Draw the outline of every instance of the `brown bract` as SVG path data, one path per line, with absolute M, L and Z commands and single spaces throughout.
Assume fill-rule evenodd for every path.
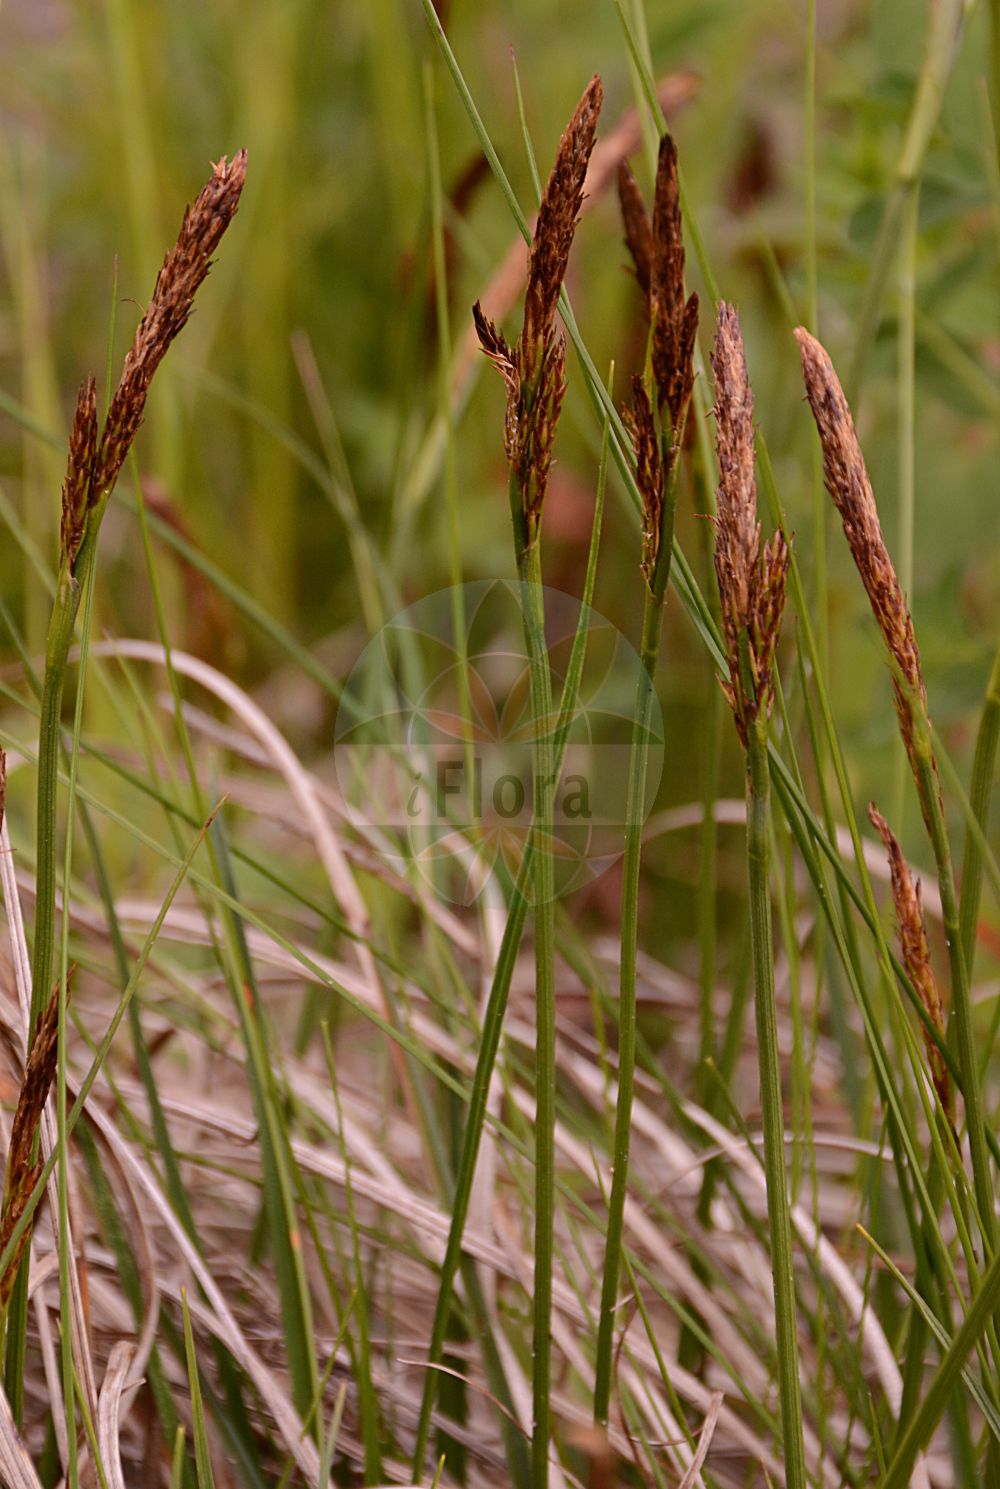
M 805 388 L 822 446 L 825 484 L 839 512 L 847 541 L 894 667 L 894 693 L 901 734 L 912 758 L 914 698 L 926 709 L 926 696 L 912 620 L 885 543 L 872 488 L 848 404 L 830 357 L 820 342 L 801 326 L 795 332 L 800 350 Z
M 945 1021 L 941 996 L 931 962 L 919 880 L 914 881 L 898 841 L 873 802 L 868 807 L 869 818 L 881 837 L 887 853 L 898 935 L 904 967 L 935 1031 L 944 1039 Z M 930 1073 L 941 1104 L 950 1121 L 955 1120 L 949 1075 L 940 1049 L 925 1028 L 923 1034 Z
M 97 439 L 96 394 L 93 377 L 81 388 L 69 444 L 68 475 L 64 484 L 61 540 L 63 557 L 71 571 L 84 535 L 87 514 L 114 486 L 142 420 L 150 383 L 165 353 L 188 320 L 197 291 L 210 270 L 213 254 L 235 213 L 246 177 L 247 152 L 241 150 L 230 162 L 224 156 L 213 168 L 212 177 L 185 213 L 176 244 L 166 256 L 149 305 L 138 326 L 109 409 L 98 446 Z
M 551 464 L 552 446 L 565 392 L 565 341 L 555 327 L 556 310 L 582 199 L 583 186 L 603 96 L 600 78 L 592 78 L 560 142 L 557 157 L 544 191 L 530 251 L 523 330 L 512 348 L 495 324 L 485 316 L 477 300 L 472 313 L 481 348 L 502 374 L 507 389 L 504 446 L 520 495 L 526 547 L 537 538 Z
M 774 696 L 773 662 L 783 614 L 789 550 L 783 533 L 778 529 L 761 552 L 756 499 L 753 406 L 738 315 L 732 306 L 720 301 L 716 336 L 711 359 L 715 391 L 716 445 L 720 475 L 717 499 L 715 562 L 730 680 L 722 686 L 733 710 L 740 739 L 746 749 L 749 725 L 761 715 L 769 716 Z

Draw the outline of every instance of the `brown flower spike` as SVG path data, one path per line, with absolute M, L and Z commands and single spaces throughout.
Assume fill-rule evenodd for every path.
M 619 166 L 618 175 L 618 191 L 620 208 L 624 226 L 626 243 L 633 262 L 636 277 L 648 315 L 650 292 L 652 256 L 652 229 L 650 219 L 638 185 L 627 161 L 623 160 Z
M 945 1020 L 942 1001 L 930 958 L 919 880 L 914 881 L 898 841 L 873 802 L 868 807 L 869 818 L 881 837 L 887 853 L 891 879 L 891 888 L 903 964 L 933 1027 L 941 1038 L 945 1038 Z M 954 1110 L 949 1075 L 940 1049 L 925 1028 L 923 1032 L 929 1070 L 942 1107 L 950 1122 L 954 1124 Z
M 784 607 L 789 550 L 783 533 L 778 529 L 761 552 L 756 499 L 753 406 L 738 315 L 732 306 L 720 301 L 717 332 L 711 360 L 715 390 L 716 443 L 720 474 L 717 502 L 715 562 L 730 680 L 722 686 L 734 713 L 738 735 L 746 750 L 750 726 L 761 716 L 769 717 L 774 697 L 773 663 Z
M 72 567 L 83 536 L 90 499 L 97 443 L 96 379 L 91 375 L 80 388 L 68 449 L 67 471 L 62 494 L 61 549 Z
M 601 81 L 595 75 L 586 89 L 560 142 L 556 159 L 542 198 L 529 255 L 523 330 L 512 348 L 494 323 L 485 316 L 477 301 L 472 311 L 481 348 L 502 374 L 508 391 L 504 446 L 521 496 L 524 549 L 537 539 L 550 468 L 553 441 L 565 391 L 565 341 L 556 328 L 556 311 L 583 196 L 583 188 L 603 97 Z
M 912 763 L 915 701 L 926 714 L 927 701 L 912 620 L 886 546 L 870 481 L 847 401 L 831 360 L 823 345 L 801 326 L 794 332 L 800 348 L 804 383 L 822 446 L 825 484 L 841 516 L 845 535 L 892 663 L 894 698 L 902 736 Z
M 151 381 L 170 344 L 187 323 L 197 291 L 209 272 L 214 252 L 237 209 L 246 174 L 247 153 L 241 149 L 230 163 L 224 156 L 213 168 L 212 177 L 185 213 L 176 244 L 166 256 L 155 285 L 153 297 L 137 329 L 108 412 L 99 444 L 97 440 L 96 392 L 93 377 L 81 389 L 69 445 L 68 471 L 63 490 L 61 538 L 63 558 L 71 572 L 85 532 L 87 515 L 112 490 L 141 423 Z
M 626 417 L 637 459 L 637 481 L 643 505 L 643 573 L 652 588 L 660 559 L 672 537 L 672 507 L 671 492 L 693 388 L 693 359 L 698 320 L 698 296 L 685 297 L 684 278 L 685 265 L 676 146 L 667 134 L 660 141 L 652 221 L 648 216 L 632 172 L 625 162 L 619 169 L 618 188 L 626 239 L 650 321 L 652 373 L 656 391 L 655 419 L 648 394 L 637 395 L 638 382 L 633 378 L 633 410 Z M 651 447 L 658 447 L 656 460 L 650 458 Z
M 7 1170 L 0 1222 L 0 1252 L 6 1247 L 34 1189 L 43 1166 L 42 1159 L 31 1156 L 37 1151 L 36 1138 L 56 1068 L 59 1000 L 56 988 L 39 1020 L 27 1060 L 10 1136 Z M 23 1233 L 8 1268 L 0 1278 L 0 1309 L 6 1306 L 19 1269 L 19 1262 L 30 1239 L 31 1229 L 29 1225 Z

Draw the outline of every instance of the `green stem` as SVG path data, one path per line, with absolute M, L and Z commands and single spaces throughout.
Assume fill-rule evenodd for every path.
M 68 658 L 81 596 L 95 547 L 90 527 L 77 559 L 78 578 L 65 562 L 61 568 L 48 631 L 40 720 L 36 811 L 37 831 L 36 904 L 32 960 L 32 986 L 27 1047 L 31 1048 L 38 1019 L 51 986 L 55 936 L 55 905 L 56 899 L 58 774 L 61 745 L 61 714 Z M 29 1248 L 25 1248 L 8 1304 L 4 1384 L 16 1424 L 23 1425 L 28 1297 L 28 1264 Z
M 555 1169 L 555 978 L 554 867 L 551 842 L 554 795 L 553 711 L 551 682 L 544 628 L 544 602 L 538 539 L 523 549 L 518 541 L 518 570 L 521 583 L 524 631 L 529 663 L 533 738 L 535 951 L 536 1063 L 534 1296 L 533 1301 L 533 1414 L 531 1459 L 533 1489 L 547 1489 L 551 1427 L 551 1320 L 553 1273 Z
M 992 1181 L 973 1024 L 969 980 L 961 928 L 954 873 L 928 722 L 921 708 L 914 707 L 912 762 L 922 809 L 936 864 L 944 930 L 948 949 L 952 984 L 952 1005 L 950 1017 L 956 1040 L 980 1229 L 987 1259 L 996 1251 L 996 1227 Z
M 970 808 L 983 836 L 987 835 L 990 801 L 1000 735 L 1000 650 L 997 651 L 989 679 L 977 736 L 969 798 Z M 961 881 L 960 936 L 968 976 L 971 983 L 975 952 L 975 942 L 983 873 L 983 856 L 979 836 L 970 830 L 966 834 Z
M 441 1358 L 451 1307 L 453 1285 L 462 1257 L 462 1244 L 493 1073 L 496 1063 L 512 975 L 527 914 L 526 889 L 532 878 L 535 842 L 531 835 L 520 863 L 484 1015 L 452 1200 L 449 1233 L 442 1265 L 428 1354 L 428 1365 L 417 1428 L 413 1462 L 413 1478 L 418 1480 L 423 1474 L 438 1373 L 435 1367 Z M 586 653 L 587 625 L 595 585 L 605 493 L 610 435 L 610 420 L 605 425 L 591 539 L 581 613 L 560 705 L 556 770 L 560 774 Z
M 658 596 L 646 586 L 644 607 L 640 673 L 635 707 L 626 796 L 626 817 L 621 908 L 621 954 L 620 961 L 618 1085 L 611 1188 L 595 1367 L 594 1422 L 606 1426 L 608 1421 L 612 1375 L 614 1322 L 620 1273 L 625 1202 L 627 1191 L 636 1050 L 636 971 L 638 928 L 638 906 L 644 799 L 648 764 L 648 737 L 654 698 L 654 677 L 660 641 L 663 604 L 662 589 Z
M 904 1489 L 909 1484 L 915 1457 L 928 1443 L 956 1387 L 969 1356 L 985 1337 L 991 1319 L 1000 1304 L 1000 1255 L 995 1254 L 982 1278 L 980 1286 L 959 1329 L 943 1357 L 919 1407 L 910 1418 L 893 1458 L 880 1485 L 880 1489 Z
M 36 1025 L 51 983 L 55 930 L 55 902 L 57 855 L 56 837 L 58 776 L 61 740 L 61 715 L 69 649 L 72 642 L 82 589 L 80 581 L 64 566 L 60 575 L 46 644 L 46 661 L 41 708 L 36 814 L 37 830 L 37 870 L 36 907 L 32 963 L 32 993 L 30 1013 L 29 1040 L 33 1039 Z
M 754 983 L 768 1217 L 774 1291 L 776 1341 L 786 1486 L 790 1489 L 806 1489 L 791 1230 L 784 1146 L 784 1129 L 774 977 L 769 872 L 770 777 L 765 719 L 759 717 L 751 726 L 748 739 L 747 810 L 747 844 Z

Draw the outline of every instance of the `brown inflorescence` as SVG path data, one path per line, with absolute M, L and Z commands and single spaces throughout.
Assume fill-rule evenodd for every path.
M 631 438 L 636 459 L 636 483 L 642 498 L 642 572 L 648 584 L 652 585 L 661 549 L 664 504 L 666 497 L 662 454 L 652 405 L 642 376 L 634 375 L 632 381 L 632 408 L 623 410 L 624 422 Z
M 698 317 L 698 297 L 693 293 L 685 300 L 684 285 L 685 256 L 683 242 L 676 146 L 667 134 L 660 142 L 652 224 L 652 247 L 650 292 L 653 373 L 657 388 L 661 418 L 665 407 L 675 445 L 679 445 L 693 387 L 693 355 Z
M 633 409 L 626 417 L 636 455 L 638 487 L 643 505 L 642 571 L 651 587 L 665 541 L 672 535 L 664 529 L 672 514 L 669 492 L 681 447 L 694 383 L 693 359 L 698 320 L 698 295 L 685 296 L 684 277 L 685 265 L 676 146 L 667 134 L 660 141 L 652 220 L 649 216 L 630 168 L 624 161 L 619 171 L 618 188 L 626 239 L 651 326 L 652 375 L 656 391 L 656 418 L 661 433 L 655 434 L 651 402 L 644 389 L 638 398 L 639 380 L 633 379 Z M 648 455 L 651 437 L 659 446 L 659 460 L 651 461 Z
M 556 328 L 556 311 L 583 196 L 583 188 L 604 93 L 596 75 L 587 87 L 560 142 L 556 159 L 542 198 L 529 255 L 524 321 L 521 335 L 512 348 L 494 323 L 486 317 L 477 301 L 472 311 L 481 348 L 502 374 L 507 391 L 504 447 L 521 494 L 526 547 L 536 539 L 548 481 L 554 435 L 565 391 L 565 341 Z
M 97 445 L 97 422 L 96 383 L 92 374 L 80 388 L 68 448 L 67 470 L 62 493 L 61 548 L 71 567 L 82 540 L 90 499 Z
M 632 259 L 636 277 L 648 315 L 650 294 L 652 251 L 652 226 L 638 184 L 627 161 L 622 160 L 618 172 L 618 193 L 627 246 Z
M 56 1067 L 59 999 L 56 987 L 39 1019 L 28 1057 L 11 1131 L 2 1210 L 0 1214 L 0 1253 L 5 1249 L 34 1189 L 42 1169 L 42 1159 L 32 1157 L 37 1151 L 36 1138 Z M 30 1224 L 23 1232 L 9 1266 L 0 1278 L 0 1309 L 6 1306 L 19 1270 L 19 1261 L 30 1238 Z
M 898 841 L 873 802 L 868 807 L 869 818 L 882 839 L 888 857 L 892 894 L 903 965 L 933 1027 L 941 1038 L 945 1038 L 945 1020 L 941 996 L 930 958 L 919 880 L 914 881 Z M 950 1122 L 954 1123 L 954 1108 L 948 1071 L 940 1048 L 925 1028 L 923 1034 L 931 1078 L 942 1107 Z
M 556 310 L 583 198 L 583 189 L 603 98 L 601 79 L 594 75 L 581 98 L 560 141 L 553 168 L 544 190 L 530 248 L 523 328 L 520 343 L 522 379 L 530 384 L 539 372 L 554 333 Z
M 96 395 L 93 378 L 81 389 L 69 445 L 68 471 L 64 486 L 61 537 L 63 557 L 71 571 L 84 535 L 87 515 L 114 486 L 141 423 L 152 378 L 170 345 L 188 321 L 196 293 L 211 268 L 212 256 L 237 209 L 246 174 L 246 151 L 240 150 L 230 162 L 224 156 L 213 168 L 212 177 L 185 213 L 176 244 L 166 256 L 155 285 L 153 297 L 138 326 L 97 444 Z
M 720 301 L 712 364 L 715 392 L 716 443 L 720 477 L 717 499 L 715 562 L 729 675 L 722 687 L 733 710 L 740 741 L 746 749 L 750 725 L 760 716 L 769 717 L 774 697 L 773 662 L 783 614 L 789 554 L 785 535 L 778 529 L 762 551 L 756 501 L 753 405 L 738 314 L 732 306 Z
M 822 447 L 825 484 L 841 516 L 845 535 L 893 666 L 894 699 L 903 740 L 912 763 L 915 701 L 926 713 L 926 697 L 912 621 L 892 560 L 887 550 L 870 481 L 847 400 L 831 360 L 823 345 L 801 326 L 794 332 L 800 349 L 804 382 Z

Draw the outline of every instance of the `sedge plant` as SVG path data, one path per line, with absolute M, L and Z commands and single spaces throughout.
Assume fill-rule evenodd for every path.
M 891 670 L 894 701 L 900 734 L 915 783 L 922 816 L 935 859 L 952 983 L 951 1021 L 957 1047 L 980 1232 L 987 1258 L 996 1250 L 995 1201 L 973 1021 L 968 962 L 923 675 L 912 619 L 896 571 L 884 540 L 874 495 L 848 403 L 829 354 L 818 340 L 801 327 L 796 331 L 806 391 L 822 445 L 825 483 L 841 517 L 847 542 L 883 638 Z
M 693 361 L 698 315 L 698 296 L 685 297 L 683 245 L 676 146 L 668 134 L 660 141 L 652 221 L 647 213 L 634 177 L 625 163 L 619 173 L 619 194 L 627 241 L 650 322 L 650 378 L 634 376 L 631 408 L 624 416 L 635 454 L 637 482 L 642 498 L 642 569 L 644 597 L 639 676 L 628 769 L 621 919 L 618 1027 L 618 1084 L 607 1230 L 595 1369 L 594 1418 L 597 1425 L 607 1426 L 610 1403 L 614 1332 L 628 1176 L 636 1055 L 636 972 L 643 807 L 646 790 L 650 729 L 664 605 L 671 565 L 678 470 L 694 379 Z
M 82 596 L 93 577 L 100 527 L 109 501 L 142 420 L 152 379 L 168 348 L 189 319 L 197 291 L 210 270 L 212 256 L 237 209 L 246 174 L 246 152 L 240 150 L 231 162 L 223 157 L 183 219 L 177 241 L 164 260 L 149 305 L 139 323 L 102 426 L 98 417 L 96 381 L 91 375 L 80 388 L 69 440 L 67 468 L 62 494 L 59 573 L 47 637 L 40 717 L 36 814 L 37 848 L 36 897 L 29 1037 L 29 1048 L 51 991 L 55 942 L 59 757 L 62 745 L 61 712 L 70 651 Z M 5 1386 L 16 1422 L 23 1416 L 28 1273 L 25 1265 L 18 1266 L 5 1313 L 6 1337 Z
M 775 697 L 774 661 L 784 606 L 789 549 L 780 527 L 763 548 L 757 515 L 752 395 L 738 315 L 728 303 L 720 302 L 712 362 L 715 393 L 716 444 L 720 475 L 717 499 L 715 561 L 728 672 L 723 685 L 746 761 L 746 833 L 753 978 L 769 1236 L 773 1282 L 778 1377 L 786 1482 L 790 1489 L 803 1489 L 806 1484 L 791 1226 L 785 1155 L 783 1104 L 779 1059 L 770 890 L 770 765 L 768 747 L 769 720 Z
M 483 350 L 503 376 L 507 392 L 505 447 L 509 465 L 508 488 L 530 682 L 530 703 L 533 727 L 533 872 L 536 1030 L 535 1231 L 533 1301 L 532 1445 L 531 1460 L 533 1489 L 546 1489 L 551 1428 L 551 1322 L 553 1275 L 555 1176 L 555 889 L 552 835 L 556 783 L 554 767 L 557 723 L 546 644 L 540 537 L 554 438 L 565 391 L 566 345 L 556 325 L 556 313 L 578 217 L 603 94 L 600 78 L 593 77 L 564 132 L 541 202 L 530 251 L 523 328 L 512 347 L 476 303 L 475 326 Z

